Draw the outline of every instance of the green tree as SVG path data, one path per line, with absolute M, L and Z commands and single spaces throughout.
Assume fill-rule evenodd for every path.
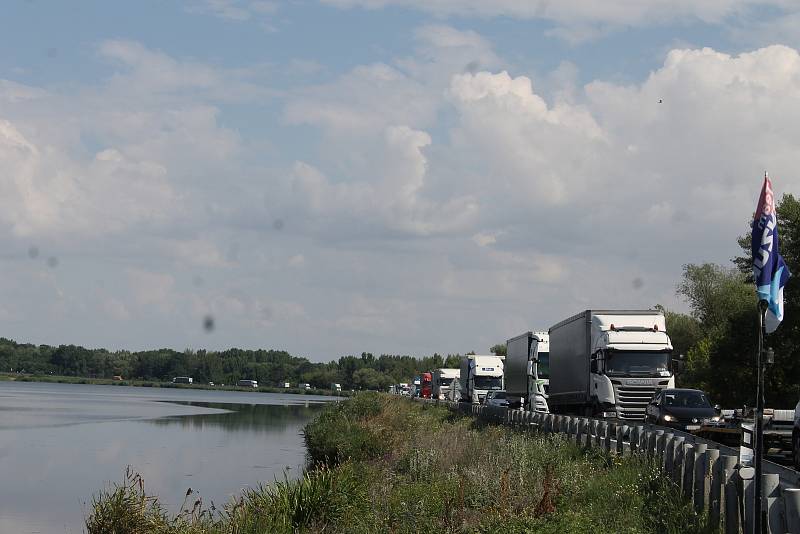
M 498 356 L 506 356 L 507 354 L 507 346 L 504 344 L 496 344 L 490 348 L 490 352 Z

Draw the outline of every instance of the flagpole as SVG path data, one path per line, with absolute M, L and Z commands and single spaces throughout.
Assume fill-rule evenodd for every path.
M 754 507 L 753 534 L 761 534 L 762 510 L 761 502 L 762 484 L 763 428 L 764 396 L 764 367 L 762 359 L 764 351 L 764 338 L 766 334 L 765 317 L 768 306 L 767 300 L 759 300 L 758 306 L 759 310 L 759 329 L 757 359 L 757 392 L 754 435 L 754 460 L 755 464 L 754 489 Z
M 761 298 L 758 303 L 759 317 L 759 327 L 757 361 L 757 392 L 754 431 L 754 455 L 755 469 L 754 508 L 753 534 L 761 534 L 762 510 L 762 467 L 763 445 L 763 422 L 764 400 L 764 370 L 763 365 L 764 339 L 766 334 L 765 317 L 769 302 Z M 768 174 L 766 170 L 764 176 L 765 184 L 768 179 Z

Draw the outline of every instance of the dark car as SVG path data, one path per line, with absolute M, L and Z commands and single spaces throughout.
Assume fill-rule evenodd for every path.
M 645 420 L 646 422 L 670 427 L 686 431 L 697 430 L 705 422 L 716 423 L 720 421 L 718 408 L 711 405 L 703 391 L 692 389 L 666 389 L 657 393 L 647 406 Z

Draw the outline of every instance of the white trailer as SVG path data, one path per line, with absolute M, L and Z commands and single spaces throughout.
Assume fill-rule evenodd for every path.
M 495 355 L 465 355 L 462 360 L 460 371 L 461 398 L 462 402 L 481 403 L 489 390 L 503 390 L 503 360 Z
M 675 387 L 672 359 L 672 344 L 667 334 L 664 315 L 657 310 L 587 310 L 558 323 L 550 328 L 550 379 L 548 404 L 554 413 L 574 413 L 643 421 L 647 404 L 656 392 L 662 389 Z

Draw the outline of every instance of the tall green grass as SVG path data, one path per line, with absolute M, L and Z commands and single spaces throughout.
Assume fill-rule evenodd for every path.
M 340 533 L 413 532 L 500 532 L 591 533 L 705 532 L 704 522 L 680 496 L 677 487 L 643 456 L 617 458 L 594 450 L 584 451 L 560 436 L 520 432 L 505 427 L 487 426 L 438 408 L 386 395 L 360 394 L 350 400 L 329 406 L 304 429 L 309 453 L 309 468 L 301 480 L 284 480 L 246 493 L 220 510 L 206 510 L 201 503 L 174 516 L 165 514 L 154 498 L 145 495 L 140 479 L 108 489 L 96 498 L 86 524 L 90 533 L 201 533 L 324 532 Z

